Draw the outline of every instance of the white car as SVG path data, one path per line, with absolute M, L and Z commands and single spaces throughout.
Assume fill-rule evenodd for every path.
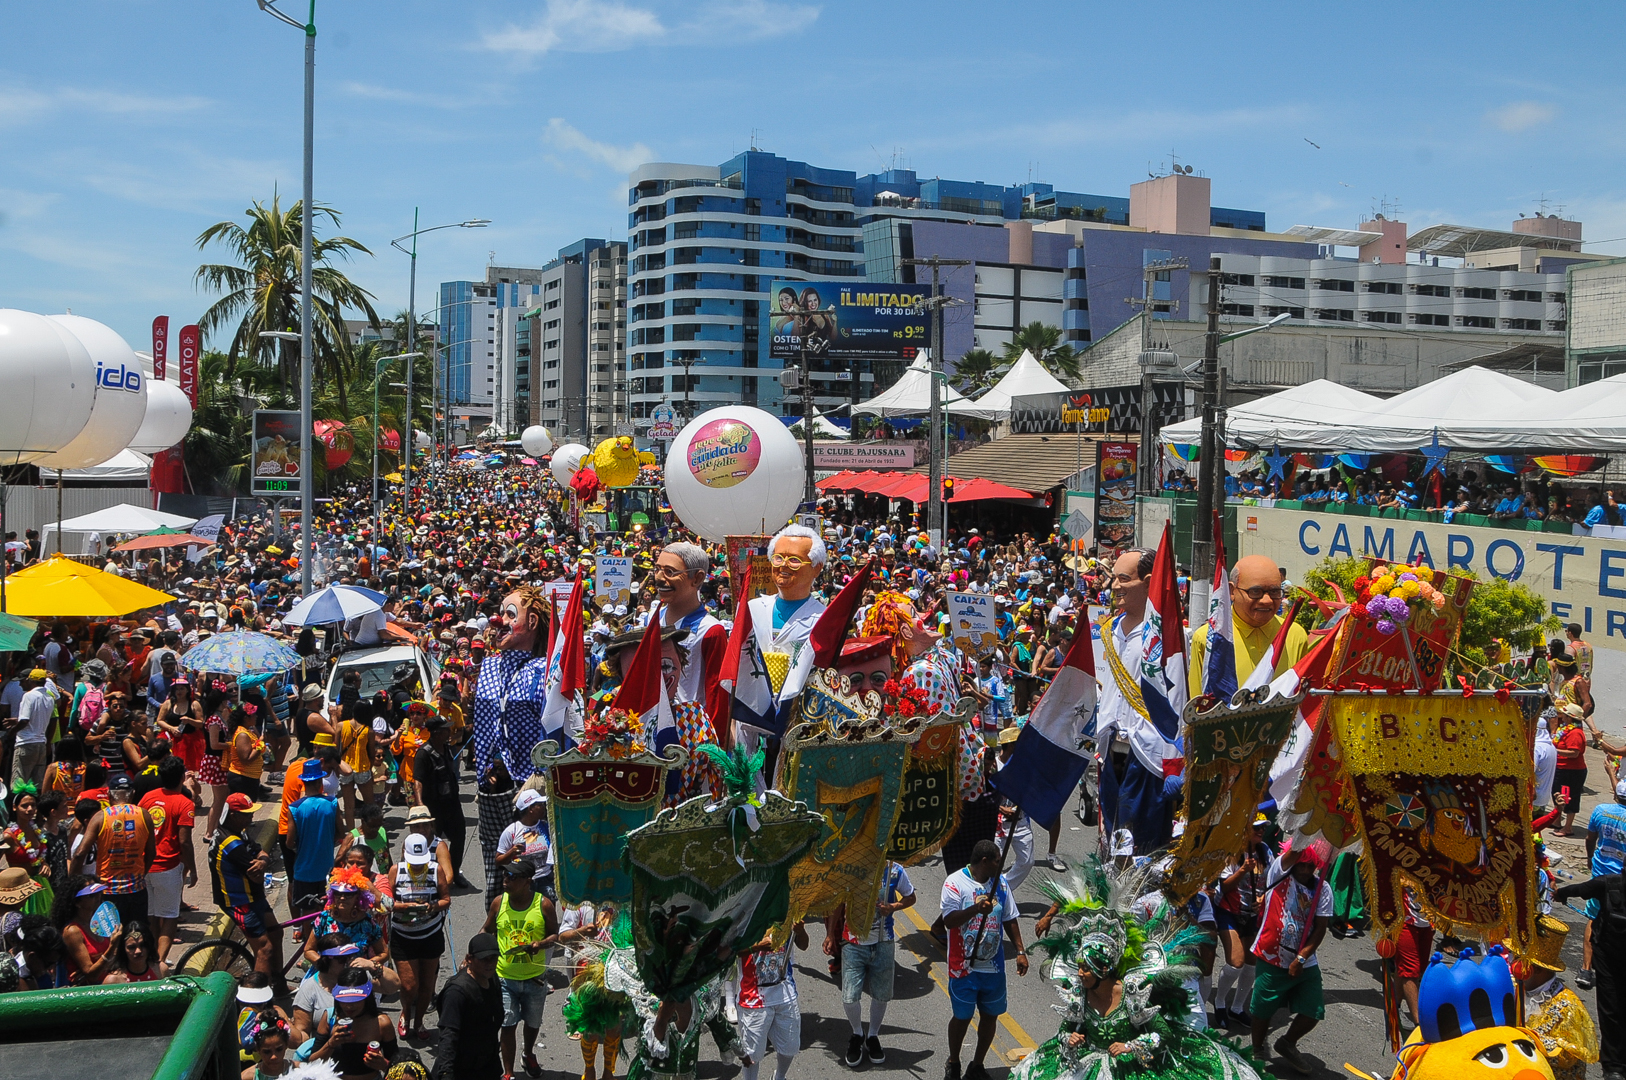
M 335 662 L 329 677 L 324 705 L 338 701 L 344 675 L 353 670 L 361 674 L 360 699 L 369 699 L 380 690 L 389 691 L 396 683 L 395 671 L 401 664 L 410 664 L 416 671 L 416 680 L 409 688 L 415 699 L 430 700 L 438 686 L 440 668 L 420 647 L 409 645 L 392 645 L 366 648 L 352 648 L 342 653 Z

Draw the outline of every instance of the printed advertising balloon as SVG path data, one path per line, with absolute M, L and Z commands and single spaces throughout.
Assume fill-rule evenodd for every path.
M 547 455 L 553 449 L 553 442 L 550 434 L 544 426 L 535 425 L 525 428 L 520 437 L 521 445 L 527 455 L 537 458 Z
M 106 462 L 128 447 L 141 426 L 147 411 L 146 377 L 142 362 L 123 338 L 105 324 L 80 316 L 65 314 L 48 317 L 78 339 L 93 360 L 95 392 L 89 420 L 74 439 L 56 452 L 38 459 L 37 464 L 55 470 L 86 468 Z
M 147 404 L 142 424 L 131 441 L 129 448 L 142 453 L 152 453 L 174 446 L 184 437 L 191 425 L 192 409 L 186 395 L 176 384 L 154 379 L 148 381 L 146 388 Z
M 559 447 L 553 454 L 550 463 L 550 469 L 557 482 L 562 486 L 569 486 L 571 477 L 581 465 L 584 458 L 590 454 L 589 448 L 582 444 L 570 443 Z
M 16 309 L 0 308 L 0 464 L 31 463 L 68 445 L 82 432 L 89 420 L 95 397 L 95 361 L 76 335 L 45 316 Z
M 801 447 L 776 416 L 749 406 L 731 406 L 709 410 L 690 421 L 674 439 L 665 467 L 665 485 L 670 506 L 685 526 L 709 540 L 722 541 L 727 535 L 773 533 L 789 521 L 803 495 L 805 461 Z

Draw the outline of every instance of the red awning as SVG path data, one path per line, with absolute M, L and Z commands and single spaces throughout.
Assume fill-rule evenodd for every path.
M 892 475 L 884 484 L 878 484 L 870 489 L 872 494 L 883 495 L 889 498 L 902 499 L 917 503 L 925 499 L 928 481 L 925 475 L 911 473 Z
M 816 482 L 815 486 L 819 491 L 847 490 L 848 481 L 852 480 L 856 474 L 850 470 L 845 470 L 832 476 Z
M 1032 493 L 980 477 L 957 481 L 954 502 L 991 500 L 996 499 L 1013 499 L 1028 500 L 1034 497 Z

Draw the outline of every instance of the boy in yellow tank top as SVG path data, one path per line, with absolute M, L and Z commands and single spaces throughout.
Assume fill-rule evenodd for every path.
M 516 1029 L 523 1019 L 525 1030 L 523 1067 L 534 1076 L 541 1071 L 534 1055 L 546 994 L 547 949 L 557 941 L 558 921 L 552 901 L 532 887 L 536 868 L 531 859 L 522 857 L 504 867 L 504 893 L 492 902 L 483 930 L 496 935 L 501 950 L 496 972 L 501 985 L 504 1013 L 500 1037 L 500 1048 L 504 1074 L 515 1074 Z

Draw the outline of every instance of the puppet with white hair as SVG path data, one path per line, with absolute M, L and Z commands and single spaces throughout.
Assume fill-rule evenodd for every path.
M 802 525 L 787 525 L 767 545 L 775 592 L 752 598 L 744 608 L 750 624 L 741 644 L 738 678 L 734 688 L 732 715 L 749 750 L 764 736 L 783 737 L 790 712 L 813 668 L 813 651 L 809 643 L 810 632 L 826 605 L 811 594 L 813 585 L 828 558 L 823 541 L 816 532 Z

